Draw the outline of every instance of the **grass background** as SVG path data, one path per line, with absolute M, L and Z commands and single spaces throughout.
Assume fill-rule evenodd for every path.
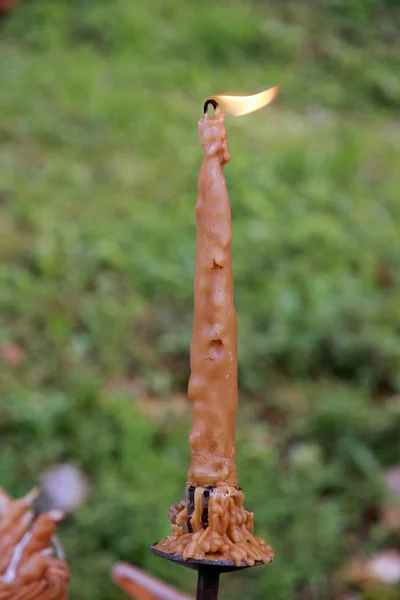
M 109 582 L 109 568 L 116 559 L 128 560 L 188 591 L 194 591 L 194 575 L 148 556 L 146 547 L 169 532 L 168 505 L 181 499 L 189 461 L 188 436 L 191 413 L 184 396 L 189 372 L 188 351 L 191 336 L 196 184 L 201 155 L 196 129 L 204 98 L 212 92 L 252 92 L 279 83 L 282 92 L 270 108 L 240 119 L 226 118 L 232 160 L 226 169 L 233 214 L 235 284 L 239 331 L 241 405 L 238 432 L 238 468 L 248 507 L 256 513 L 256 531 L 276 548 L 275 565 L 224 579 L 220 598 L 327 600 L 343 598 L 337 570 L 355 556 L 367 556 L 400 541 L 378 518 L 385 501 L 383 471 L 398 462 L 400 334 L 400 215 L 398 165 L 400 145 L 399 11 L 395 0 L 247 1 L 191 2 L 76 0 L 35 0 L 18 4 L 0 29 L 0 345 L 2 349 L 0 409 L 0 483 L 15 494 L 24 493 L 47 467 L 66 460 L 84 469 L 93 485 L 90 501 L 66 520 L 60 531 L 72 568 L 71 599 L 114 600 L 125 597 Z M 399 592 L 390 588 L 367 588 L 360 597 L 370 600 L 392 600 Z M 17 346 L 20 358 L 11 365 L 5 349 Z

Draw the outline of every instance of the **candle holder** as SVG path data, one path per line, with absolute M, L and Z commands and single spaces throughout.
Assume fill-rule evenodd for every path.
M 196 219 L 196 263 L 194 289 L 194 321 L 190 355 L 191 374 L 187 393 L 193 405 L 192 427 L 189 437 L 192 458 L 187 481 L 184 501 L 171 506 L 169 516 L 172 526 L 172 534 L 150 548 L 151 554 L 198 571 L 197 600 L 217 600 L 220 574 L 268 564 L 273 559 L 273 550 L 264 540 L 254 535 L 254 514 L 245 510 L 243 490 L 239 487 L 236 466 L 236 415 L 238 399 L 237 372 L 237 325 L 233 297 L 233 275 L 231 249 L 232 234 L 231 211 L 223 168 L 230 160 L 224 121 L 217 99 L 240 104 L 235 114 L 251 112 L 271 101 L 276 94 L 275 89 L 247 98 L 220 96 L 207 99 L 204 104 L 204 116 L 199 122 L 199 135 L 204 154 L 198 182 L 198 196 L 195 209 Z M 214 115 L 210 116 L 207 110 L 210 104 L 214 109 Z
M 268 556 L 268 560 L 252 560 L 253 564 L 249 564 L 243 560 L 239 564 L 233 560 L 225 559 L 220 555 L 216 554 L 217 558 L 212 558 L 212 554 L 206 555 L 205 558 L 184 558 L 181 552 L 168 551 L 164 551 L 160 547 L 163 542 L 153 545 L 148 549 L 153 555 L 170 561 L 178 565 L 194 570 L 198 571 L 197 590 L 196 600 L 218 600 L 219 580 L 221 574 L 242 570 L 272 562 L 273 556 L 272 548 Z M 185 529 L 189 534 L 193 535 L 192 519 L 196 509 L 196 486 L 188 485 L 186 489 L 186 500 L 184 505 L 187 517 L 185 520 Z M 204 532 L 210 527 L 209 518 L 209 502 L 215 488 L 211 485 L 209 488 L 201 489 L 202 495 L 201 527 Z M 235 489 L 243 495 L 243 491 L 239 486 L 235 486 Z M 253 535 L 248 533 L 249 538 Z
M 0 570 L 0 598 L 6 600 L 66 600 L 69 577 L 69 569 L 65 561 L 65 554 L 60 542 L 54 533 L 57 523 L 64 515 L 60 510 L 54 510 L 39 514 L 35 513 L 33 504 L 38 496 L 38 490 L 34 489 L 24 497 L 14 501 L 5 491 L 0 488 L 0 522 L 2 533 L 0 537 L 0 557 L 1 561 Z M 52 556 L 54 548 L 57 556 Z
M 204 560 L 189 559 L 185 560 L 180 556 L 162 552 L 157 549 L 155 544 L 150 547 L 149 551 L 155 556 L 166 559 L 178 565 L 194 570 L 198 571 L 197 590 L 196 600 L 218 600 L 219 580 L 221 574 L 247 569 L 265 564 L 261 561 L 256 561 L 254 565 L 250 566 L 243 562 L 238 566 L 233 561 L 204 559 Z

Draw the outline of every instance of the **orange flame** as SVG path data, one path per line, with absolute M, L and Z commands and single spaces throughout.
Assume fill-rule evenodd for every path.
M 222 111 L 235 116 L 239 116 L 248 114 L 264 107 L 272 102 L 279 90 L 279 86 L 275 86 L 256 94 L 248 96 L 215 95 L 209 98 L 218 102 Z

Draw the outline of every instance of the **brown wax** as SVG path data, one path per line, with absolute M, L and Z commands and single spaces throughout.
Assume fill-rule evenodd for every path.
M 238 396 L 237 389 L 237 328 L 233 297 L 233 275 L 230 249 L 232 237 L 230 206 L 222 167 L 230 160 L 223 117 L 217 107 L 214 117 L 205 116 L 199 123 L 199 132 L 204 154 L 198 185 L 198 199 L 196 205 L 197 237 L 196 244 L 195 309 L 193 336 L 191 346 L 191 376 L 189 384 L 189 396 L 193 405 L 193 423 L 189 439 L 192 455 L 185 501 L 171 506 L 169 516 L 172 526 L 172 534 L 155 545 L 158 550 L 180 556 L 184 559 L 233 561 L 238 566 L 244 563 L 251 566 L 258 562 L 269 563 L 273 557 L 273 550 L 264 540 L 253 535 L 253 514 L 244 509 L 244 493 L 238 486 L 235 458 L 235 431 Z
M 217 109 L 214 117 L 210 118 L 207 113 L 199 123 L 199 134 L 204 153 L 198 184 L 198 197 L 195 210 L 197 227 L 195 278 L 194 293 L 194 323 L 191 347 L 191 374 L 188 393 L 193 406 L 193 422 L 189 440 L 191 447 L 192 459 L 188 477 L 188 484 L 201 487 L 225 485 L 235 486 L 238 482 L 235 459 L 235 432 L 238 397 L 237 386 L 237 327 L 233 296 L 233 276 L 231 250 L 232 233 L 230 207 L 223 167 L 230 159 L 224 125 L 224 115 Z
M 195 508 L 193 514 L 189 519 L 187 506 L 182 507 L 180 511 L 172 517 L 172 534 L 158 543 L 155 548 L 163 552 L 181 556 L 185 560 L 192 558 L 198 560 L 232 561 L 238 566 L 244 563 L 251 567 L 257 562 L 269 563 L 273 559 L 274 553 L 271 547 L 264 540 L 253 535 L 254 524 L 253 523 L 254 515 L 245 510 L 243 505 L 244 497 L 243 491 L 235 487 L 225 486 L 220 486 L 209 491 L 208 505 L 205 509 L 204 496 L 204 488 L 197 487 L 195 493 Z M 206 510 L 208 525 L 204 528 L 202 516 Z M 189 533 L 189 523 L 192 531 Z
M 57 521 L 62 517 L 59 511 L 53 511 L 41 514 L 34 522 L 34 515 L 32 503 L 38 495 L 35 490 L 23 498 L 15 501 L 0 488 L 0 600 L 66 600 L 69 571 L 66 563 L 52 556 L 51 543 L 51 538 L 55 530 Z

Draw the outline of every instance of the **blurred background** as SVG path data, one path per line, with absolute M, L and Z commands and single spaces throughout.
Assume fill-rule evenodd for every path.
M 1 443 L 0 484 L 16 496 L 49 479 L 48 469 L 67 464 L 55 488 L 77 486 L 77 502 L 69 497 L 69 514 L 59 531 L 72 569 L 71 600 L 122 600 L 125 596 L 111 584 L 108 573 L 114 560 L 126 560 L 193 594 L 195 574 L 148 555 L 147 547 L 169 533 L 168 508 L 182 498 L 189 462 L 190 406 L 186 396 L 192 316 L 197 180 L 202 154 L 196 129 L 205 97 L 214 93 L 251 93 L 279 84 L 282 91 L 270 107 L 246 117 L 225 119 L 232 159 L 226 170 L 233 215 L 233 253 L 239 333 L 239 381 L 238 470 L 248 509 L 255 511 L 256 532 L 275 547 L 274 565 L 223 578 L 221 600 L 392 600 L 399 597 L 400 483 L 400 203 L 399 199 L 400 99 L 399 6 L 395 0 L 282 0 L 278 2 L 253 0 L 185 1 L 32 0 L 24 2 L 1 2 L 12 10 L 0 21 L 0 437 Z

